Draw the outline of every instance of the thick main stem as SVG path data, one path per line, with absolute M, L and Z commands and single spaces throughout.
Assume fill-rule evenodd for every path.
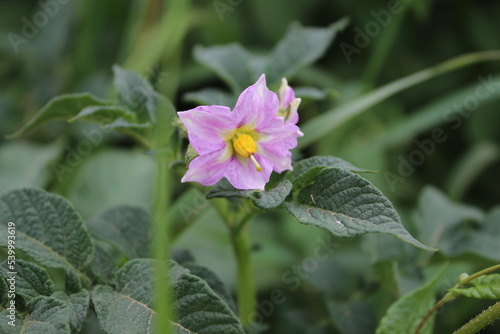
M 245 326 L 249 326 L 253 320 L 254 307 L 256 302 L 256 292 L 252 268 L 250 252 L 251 251 L 248 239 L 245 233 L 245 229 L 232 230 L 231 239 L 233 249 L 237 263 L 237 291 L 238 303 L 239 317 L 241 321 Z
M 482 329 L 496 320 L 500 319 L 500 302 L 497 302 L 486 310 L 474 318 L 469 322 L 453 333 L 456 334 L 471 334 L 478 333 Z
M 154 257 L 157 261 L 155 294 L 156 300 L 155 308 L 158 314 L 156 333 L 171 334 L 171 322 L 173 318 L 171 307 L 171 299 L 169 283 L 168 271 L 165 265 L 169 257 L 169 252 L 168 235 L 170 228 L 170 217 L 168 213 L 168 209 L 171 197 L 171 179 L 169 163 L 172 158 L 169 148 L 169 132 L 166 128 L 170 127 L 168 114 L 168 110 L 158 110 L 156 127 L 154 133 L 154 138 L 156 154 L 156 171 L 153 214 L 154 226 L 153 247 Z

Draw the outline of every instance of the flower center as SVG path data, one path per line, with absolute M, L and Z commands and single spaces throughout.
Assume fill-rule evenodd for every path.
M 256 144 L 253 138 L 245 133 L 240 135 L 236 134 L 233 138 L 233 147 L 236 153 L 241 156 L 245 158 L 250 158 L 254 164 L 258 172 L 262 172 L 262 168 L 255 158 L 254 156 L 256 152 Z

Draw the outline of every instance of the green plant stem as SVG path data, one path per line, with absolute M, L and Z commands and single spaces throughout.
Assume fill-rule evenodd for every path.
M 238 230 L 234 230 L 231 234 L 231 241 L 237 264 L 237 290 L 238 302 L 239 318 L 244 325 L 248 325 L 253 321 L 252 316 L 256 300 L 256 292 L 251 262 L 250 249 L 250 245 L 244 228 Z
M 216 209 L 228 228 L 233 252 L 235 256 L 237 268 L 237 297 L 239 318 L 243 325 L 247 326 L 251 324 L 253 320 L 253 314 L 256 303 L 256 291 L 251 259 L 251 247 L 246 230 L 246 224 L 252 216 L 253 210 L 247 206 L 240 207 L 238 212 L 233 212 L 228 206 L 228 200 L 216 198 L 210 200 L 211 205 Z
M 171 187 L 172 185 L 169 164 L 172 158 L 171 152 L 169 149 L 169 141 L 170 131 L 166 131 L 170 127 L 168 111 L 160 107 L 157 114 L 157 121 L 154 133 L 154 138 L 156 154 L 156 172 L 154 198 L 153 218 L 154 222 L 153 231 L 154 229 L 153 244 L 154 256 L 158 263 L 156 270 L 156 285 L 155 289 L 157 318 L 157 333 L 170 334 L 171 332 L 170 322 L 173 318 L 171 307 L 171 299 L 168 273 L 165 267 L 165 264 L 169 257 L 168 233 L 170 228 L 170 217 L 168 213 L 168 209 L 171 198 Z
M 471 334 L 478 333 L 482 329 L 496 320 L 500 319 L 500 302 L 497 302 L 486 310 L 461 327 L 461 328 L 454 332 L 454 334 Z
M 449 291 L 446 295 L 431 308 L 422 319 L 414 333 L 415 334 L 420 334 L 421 331 L 425 324 L 432 315 L 444 304 L 461 296 L 461 295 L 453 291 Z M 460 288 L 460 287 L 465 285 L 472 280 L 476 278 L 484 275 L 494 271 L 500 270 L 500 264 L 492 266 L 480 271 L 473 274 L 464 279 L 460 280 L 452 289 Z M 465 333 L 469 333 L 469 332 L 463 332 L 461 334 Z M 476 332 L 470 332 L 471 334 Z
M 364 111 L 376 105 L 389 97 L 406 89 L 442 74 L 473 64 L 486 61 L 500 60 L 500 50 L 494 50 L 467 54 L 450 59 L 439 64 L 386 84 L 349 102 L 334 108 L 318 116 L 307 122 L 300 128 L 305 137 L 301 137 L 298 142 L 298 148 L 303 148 L 322 138 L 333 130 Z

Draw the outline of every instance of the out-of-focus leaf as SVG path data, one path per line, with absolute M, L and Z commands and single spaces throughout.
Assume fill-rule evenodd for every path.
M 153 178 L 154 174 L 154 161 L 151 157 L 139 152 L 131 152 L 119 150 L 105 150 L 91 156 L 82 163 L 76 171 L 71 171 L 77 173 L 71 180 L 66 195 L 84 218 L 92 218 L 111 207 L 124 204 L 136 206 L 149 207 L 151 203 Z
M 52 175 L 49 168 L 49 163 L 55 160 L 62 151 L 63 147 L 59 141 L 49 145 L 38 145 L 20 141 L 2 144 L 0 148 L 0 195 L 4 194 L 12 190 L 27 187 L 44 187 L 50 179 Z
M 147 211 L 141 208 L 123 205 L 108 210 L 86 223 L 89 229 L 89 231 L 95 238 L 106 241 L 110 243 L 129 259 L 138 258 L 146 258 L 150 256 L 150 249 L 152 234 L 151 216 Z
M 61 120 L 66 120 L 76 116 L 83 109 L 92 106 L 105 106 L 109 104 L 109 102 L 96 97 L 93 95 L 86 93 L 80 93 L 76 94 L 69 94 L 56 97 L 51 100 L 29 121 L 20 129 L 7 137 L 10 139 L 17 138 L 28 131 L 48 121 Z

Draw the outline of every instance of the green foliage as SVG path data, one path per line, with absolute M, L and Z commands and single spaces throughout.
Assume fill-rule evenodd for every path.
M 480 276 L 468 282 L 465 287 L 449 289 L 452 291 L 461 295 L 468 297 L 479 299 L 485 299 L 500 300 L 500 274 L 491 274 L 487 275 Z
M 400 12 L 393 12 L 387 1 L 357 2 L 236 1 L 220 0 L 212 2 L 172 1 L 158 7 L 158 1 L 112 2 L 8 2 L 0 13 L 0 29 L 7 37 L 2 45 L 0 113 L 0 262 L 9 255 L 7 222 L 16 223 L 16 291 L 14 299 L 9 296 L 8 261 L 0 264 L 0 333 L 143 333 L 158 323 L 154 293 L 156 262 L 149 258 L 153 232 L 149 210 L 153 202 L 154 158 L 163 161 L 172 177 L 169 187 L 173 204 L 167 207 L 170 222 L 167 248 L 187 247 L 200 261 L 169 262 L 173 309 L 172 333 L 243 333 L 243 324 L 236 318 L 241 287 L 233 280 L 244 258 L 248 280 L 255 276 L 257 300 L 252 305 L 257 322 L 248 328 L 264 333 L 315 334 L 383 333 L 412 333 L 440 290 L 449 290 L 460 273 L 499 267 L 500 209 L 498 205 L 499 99 L 498 51 L 467 52 L 497 48 L 498 2 L 400 2 Z M 301 137 L 294 153 L 294 171 L 274 175 L 264 191 L 236 190 L 225 179 L 208 190 L 177 182 L 185 171 L 178 132 L 173 126 L 157 127 L 170 150 L 155 149 L 152 133 L 160 111 L 173 118 L 175 109 L 186 110 L 198 104 L 234 105 L 237 96 L 263 73 L 273 91 L 285 76 L 302 102 L 299 109 Z M 421 333 L 451 333 L 481 311 L 485 301 L 460 299 L 435 312 Z M 451 289 L 449 295 L 498 300 L 499 275 L 489 273 Z M 248 232 L 247 254 L 230 257 L 230 240 L 236 232 Z M 16 301 L 15 326 L 7 325 L 9 301 Z M 410 161 L 414 170 L 407 177 L 400 173 L 402 159 Z M 438 130 L 443 132 L 443 141 L 424 147 Z M 432 273 L 445 262 L 451 263 L 439 279 Z M 81 121 L 95 123 L 93 141 Z M 93 149 L 80 155 L 83 140 L 90 140 Z M 499 332 L 498 322 L 480 331 L 486 334 Z M 12 139 L 29 134 L 28 141 L 5 142 L 3 134 Z M 388 186 L 387 173 L 391 170 L 400 179 Z M 331 25 L 332 14 L 338 18 L 348 14 L 350 25 L 345 18 Z M 45 15 L 50 19 L 41 27 L 36 24 Z M 460 39 L 442 38 L 464 31 Z M 72 124 L 47 124 L 58 119 Z M 422 161 L 411 162 L 419 154 L 424 154 Z M 162 94 L 176 102 L 176 109 Z M 32 24 L 33 36 L 26 36 Z

